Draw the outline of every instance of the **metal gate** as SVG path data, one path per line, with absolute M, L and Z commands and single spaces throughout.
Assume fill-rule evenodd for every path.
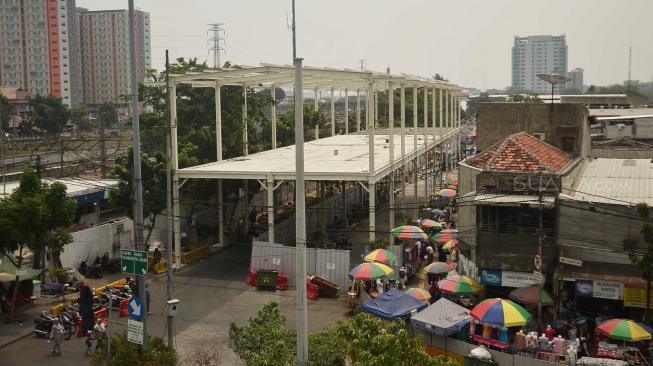
M 308 274 L 316 275 L 339 284 L 341 293 L 346 292 L 349 285 L 348 275 L 350 268 L 350 250 L 321 249 L 307 248 L 306 253 L 307 261 L 306 266 Z M 251 268 L 255 270 L 264 269 L 275 269 L 282 275 L 288 276 L 289 286 L 295 287 L 295 247 L 287 246 L 281 244 L 264 242 L 258 241 L 254 241 L 252 246 L 251 261 Z

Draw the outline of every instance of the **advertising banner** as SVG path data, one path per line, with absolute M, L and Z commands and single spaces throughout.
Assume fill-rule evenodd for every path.
M 576 279 L 575 282 L 575 295 L 578 297 L 592 297 L 593 295 L 593 282 L 592 280 L 588 280 Z
M 646 290 L 643 286 L 633 285 L 624 285 L 623 294 L 624 306 L 631 307 L 646 308 Z M 653 307 L 653 292 L 652 290 L 650 295 L 649 293 L 651 307 Z
M 612 282 L 606 281 L 602 281 L 594 280 L 593 283 L 593 297 L 600 298 L 618 300 L 623 298 L 623 283 Z
M 480 280 L 481 284 L 485 285 L 496 286 L 501 286 L 502 278 L 502 274 L 500 270 L 486 269 L 480 269 Z
M 509 287 L 516 287 L 518 288 L 541 284 L 538 280 L 537 276 L 532 273 L 524 272 L 502 271 L 501 276 L 501 282 L 502 286 Z

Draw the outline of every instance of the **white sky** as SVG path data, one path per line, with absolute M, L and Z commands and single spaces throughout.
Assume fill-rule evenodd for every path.
M 584 67 L 585 84 L 604 85 L 626 81 L 628 66 L 628 43 L 633 43 L 632 78 L 644 81 L 653 81 L 653 0 L 328 0 L 297 0 L 298 56 L 304 58 L 305 65 L 318 66 L 359 68 L 359 59 L 365 58 L 367 68 L 383 72 L 389 65 L 392 72 L 430 76 L 438 72 L 457 84 L 482 88 L 502 88 L 510 84 L 511 49 L 514 35 L 566 34 L 569 51 L 568 68 Z M 292 64 L 291 32 L 287 27 L 286 13 L 290 17 L 290 0 L 136 0 L 136 7 L 151 13 L 153 67 L 159 69 L 163 66 L 165 49 L 169 48 L 171 57 L 196 57 L 200 60 L 210 60 L 207 31 L 209 23 L 226 23 L 226 54 L 221 58 L 239 64 L 254 65 L 261 63 Z M 127 0 L 77 0 L 77 5 L 93 10 L 127 8 Z

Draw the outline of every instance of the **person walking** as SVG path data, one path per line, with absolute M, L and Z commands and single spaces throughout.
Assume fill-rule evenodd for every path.
M 53 348 L 52 346 L 51 352 L 62 356 L 61 347 L 61 343 L 63 342 L 64 334 L 64 329 L 63 325 L 59 321 L 59 319 L 55 319 L 51 331 L 50 338 L 54 343 Z
M 151 294 L 149 286 L 149 284 L 146 284 L 146 307 L 148 315 L 152 314 L 151 313 L 150 310 Z
M 91 289 L 83 284 L 82 283 L 80 290 L 79 307 L 80 313 L 82 320 L 82 331 L 85 335 L 89 331 L 93 331 L 93 320 L 94 316 L 93 309 L 93 295 Z
M 96 341 L 96 345 L 95 350 L 99 350 L 101 346 L 106 334 L 106 329 L 102 321 L 102 319 L 98 319 L 95 326 L 94 325 L 93 334 Z

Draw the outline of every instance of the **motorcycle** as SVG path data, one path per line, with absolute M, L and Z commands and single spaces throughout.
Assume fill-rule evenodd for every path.
M 90 278 L 102 278 L 103 276 L 102 268 L 101 264 L 97 264 L 89 265 L 87 259 L 83 259 L 79 266 L 78 271 L 83 275 Z
M 76 319 L 72 313 L 64 311 L 59 316 L 60 322 L 64 328 L 64 336 L 66 340 L 69 340 L 75 332 L 76 330 L 78 319 Z
M 105 252 L 103 256 L 100 261 L 100 264 L 104 272 L 113 273 L 117 273 L 121 271 L 119 260 L 114 259 L 110 259 L 109 256 L 108 252 Z
M 39 337 L 49 337 L 56 317 L 48 312 L 44 310 L 38 317 L 34 319 L 35 326 L 34 329 L 34 334 Z

